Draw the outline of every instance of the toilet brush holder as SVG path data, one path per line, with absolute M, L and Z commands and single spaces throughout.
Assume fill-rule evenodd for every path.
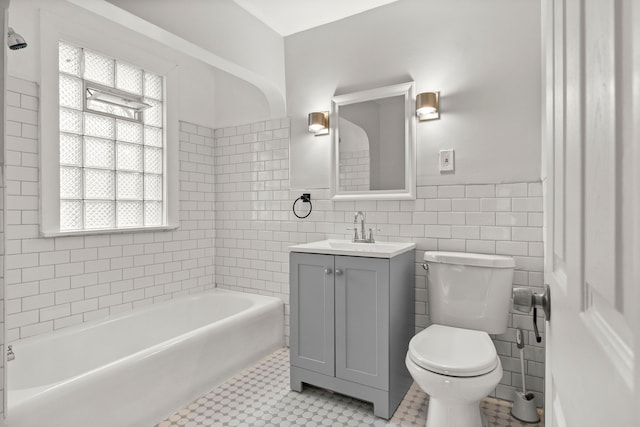
M 529 423 L 538 423 L 540 420 L 537 410 L 534 393 L 523 393 L 515 390 L 513 405 L 511 412 L 512 416 L 522 422 Z
M 524 354 L 524 341 L 522 331 L 519 327 L 516 331 L 516 340 L 517 346 L 520 351 L 520 357 L 523 392 L 514 391 L 514 398 L 511 413 L 512 416 L 520 421 L 527 423 L 538 423 L 540 420 L 537 410 L 534 393 L 526 392 Z

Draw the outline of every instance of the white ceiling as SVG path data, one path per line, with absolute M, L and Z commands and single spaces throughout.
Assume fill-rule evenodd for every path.
M 281 35 L 285 36 L 338 20 L 393 2 L 398 0 L 267 0 L 233 0 L 239 5 Z

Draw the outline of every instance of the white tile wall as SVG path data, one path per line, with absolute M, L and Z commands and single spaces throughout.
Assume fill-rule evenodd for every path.
M 288 191 L 288 150 L 289 121 L 284 119 L 216 130 L 214 145 L 216 196 L 216 282 L 218 286 L 243 291 L 280 296 L 287 304 L 286 328 L 288 336 L 289 319 L 288 294 L 288 245 L 328 238 L 350 238 L 352 232 L 345 229 L 353 226 L 354 211 L 361 210 L 367 213 L 367 226 L 380 230 L 376 232 L 378 240 L 412 241 L 416 243 L 416 299 L 415 310 L 416 332 L 429 325 L 426 285 L 426 277 L 420 265 L 425 250 L 445 250 L 503 254 L 514 256 L 518 265 L 513 285 L 539 287 L 543 286 L 542 217 L 541 182 L 523 183 L 437 186 L 419 185 L 416 201 L 387 201 L 331 202 L 327 190 L 310 190 L 314 210 L 307 219 L 297 219 L 292 212 L 292 203 L 303 191 Z M 511 400 L 513 389 L 521 386 L 520 367 L 515 339 L 515 328 L 519 326 L 526 330 L 527 387 L 536 393 L 539 406 L 543 405 L 544 349 L 533 337 L 531 317 L 511 313 L 507 333 L 493 337 L 505 371 L 503 379 L 495 392 L 496 396 Z
M 370 188 L 370 156 L 368 148 L 367 150 L 340 152 L 339 170 L 340 186 L 343 191 L 366 191 Z
M 425 276 L 419 265 L 424 251 L 432 249 L 506 254 L 514 256 L 518 264 L 514 284 L 542 287 L 542 200 L 540 183 L 428 186 L 420 179 L 416 201 L 395 201 L 331 202 L 327 190 L 311 190 L 314 212 L 305 220 L 296 219 L 291 210 L 293 202 L 303 191 L 289 191 L 289 119 L 273 120 L 215 130 L 215 136 L 211 130 L 182 121 L 180 136 L 180 229 L 170 232 L 149 232 L 39 239 L 38 234 L 38 157 L 37 88 L 35 84 L 10 77 L 8 84 L 6 183 L 6 303 L 8 341 L 45 332 L 214 286 L 214 282 L 222 287 L 277 296 L 289 303 L 288 245 L 328 238 L 350 238 L 354 210 L 366 211 L 368 225 L 377 229 L 378 240 L 416 241 L 416 331 L 429 325 Z M 530 316 L 511 314 L 509 331 L 494 338 L 506 373 L 495 394 L 510 400 L 513 388 L 521 386 L 514 327 L 527 329 L 527 386 L 537 394 L 539 406 L 543 389 L 544 347 L 534 342 Z M 289 324 L 287 303 L 286 330 Z
M 5 204 L 4 200 L 5 192 L 5 180 L 4 175 L 5 169 L 3 165 L 0 165 L 0 332 L 0 355 L 6 354 L 4 333 L 5 327 L 4 323 L 5 303 L 4 291 L 5 287 L 4 274 L 5 248 L 4 229 L 5 209 L 4 211 Z M 0 385 L 0 426 L 4 426 L 4 380 Z M 4 371 L 5 357 L 0 357 L 0 379 L 4 378 Z
M 177 231 L 128 233 L 50 238 L 40 238 L 38 234 L 38 153 L 37 84 L 9 77 L 8 88 L 6 180 L 7 186 L 6 273 L 7 342 L 35 335 L 189 293 L 197 292 L 214 286 L 214 215 L 213 133 L 210 129 L 181 121 L 180 144 L 180 227 Z

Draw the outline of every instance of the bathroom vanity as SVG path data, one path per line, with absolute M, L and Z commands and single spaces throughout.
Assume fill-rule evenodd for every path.
M 304 383 L 324 388 L 373 403 L 375 416 L 390 419 L 413 381 L 404 364 L 409 341 L 414 334 L 415 243 L 355 243 L 337 240 L 326 240 L 290 247 L 290 296 L 291 318 L 290 323 L 291 389 L 301 392 Z

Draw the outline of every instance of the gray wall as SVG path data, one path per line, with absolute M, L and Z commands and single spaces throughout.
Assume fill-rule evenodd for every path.
M 379 110 L 380 106 L 372 101 L 340 107 L 340 116 L 363 129 L 368 137 L 370 174 L 369 180 L 370 188 L 378 188 L 380 178 L 379 174 L 380 154 L 380 133 L 379 118 L 380 114 Z
M 291 188 L 327 188 L 329 184 L 329 160 L 330 136 L 315 137 L 306 131 L 306 117 L 309 112 L 330 109 L 332 96 L 412 80 L 416 82 L 417 93 L 429 90 L 441 90 L 441 120 L 421 123 L 417 125 L 418 159 L 418 183 L 435 185 L 535 181 L 540 180 L 541 66 L 540 3 L 536 0 L 402 0 L 340 21 L 285 37 L 285 45 L 288 113 L 291 119 Z M 439 149 L 455 148 L 456 172 L 440 175 L 437 166 Z
M 397 137 L 405 134 L 405 118 L 404 109 L 405 103 L 403 97 L 396 97 L 393 101 L 380 103 L 379 107 L 381 120 L 380 119 L 380 141 L 377 171 L 379 175 L 379 186 L 375 189 L 384 190 L 404 189 L 405 174 L 405 159 L 404 140 Z M 383 116 L 386 120 L 382 120 Z

